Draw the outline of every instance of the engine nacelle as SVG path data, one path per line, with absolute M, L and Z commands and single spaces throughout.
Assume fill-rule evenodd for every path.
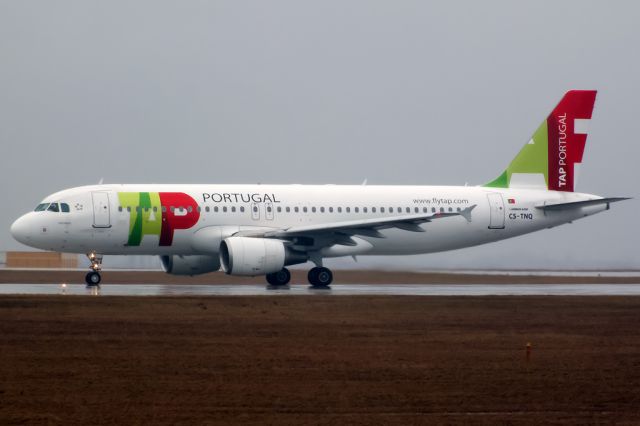
M 183 255 L 175 255 L 169 256 L 165 255 L 160 257 L 162 268 L 165 273 L 176 275 L 195 275 L 218 271 L 220 268 L 219 258 L 217 256 L 195 255 L 181 256 Z
M 286 247 L 282 241 L 262 238 L 242 237 L 230 237 L 223 240 L 220 245 L 220 263 L 224 272 L 230 275 L 242 275 L 249 276 L 264 275 L 282 270 L 283 266 L 307 262 L 308 257 L 305 253 L 295 252 Z

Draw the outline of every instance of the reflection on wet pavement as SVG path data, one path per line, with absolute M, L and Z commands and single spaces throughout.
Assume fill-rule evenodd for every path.
M 0 284 L 0 294 L 47 294 L 125 296 L 154 296 L 158 295 L 175 296 L 214 296 L 295 295 L 385 295 L 420 296 L 478 296 L 501 295 L 556 295 L 560 296 L 573 295 L 640 295 L 640 285 L 636 284 L 548 284 L 510 285 L 506 284 L 486 285 L 404 285 L 400 284 L 386 285 L 349 285 L 337 284 L 328 289 L 321 290 L 313 289 L 306 285 L 293 285 L 286 289 L 268 289 L 264 286 L 252 285 L 196 285 L 138 284 L 105 284 L 100 287 L 89 287 L 79 284 L 62 284 Z

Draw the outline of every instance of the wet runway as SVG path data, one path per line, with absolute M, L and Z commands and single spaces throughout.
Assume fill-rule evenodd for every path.
M 505 296 L 509 295 L 522 296 L 591 296 L 614 295 L 640 296 L 640 285 L 636 284 L 525 284 L 512 285 L 506 284 L 486 285 L 482 284 L 466 285 L 405 285 L 399 284 L 387 285 L 381 284 L 373 285 L 361 284 L 357 285 L 335 284 L 328 290 L 311 289 L 308 285 L 293 285 L 286 289 L 268 289 L 262 285 L 207 285 L 127 284 L 106 284 L 98 288 L 89 288 L 80 284 L 0 284 L 0 294 L 14 294 L 51 295 L 61 294 L 74 295 L 134 296 L 248 296 L 263 295 L 267 296 L 280 295 L 391 295 L 414 296 Z

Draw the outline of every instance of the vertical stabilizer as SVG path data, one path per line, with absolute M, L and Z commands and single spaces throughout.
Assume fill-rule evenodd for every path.
M 576 165 L 581 163 L 586 142 L 588 127 L 591 118 L 597 92 L 593 90 L 573 90 L 568 92 L 545 120 L 541 124 L 528 142 L 500 176 L 484 186 L 491 187 L 508 188 L 512 187 L 529 188 L 545 188 L 550 190 L 574 192 Z

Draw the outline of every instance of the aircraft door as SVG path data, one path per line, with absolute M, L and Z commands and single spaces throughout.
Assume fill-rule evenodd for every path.
M 260 218 L 260 207 L 258 203 L 254 202 L 251 205 L 251 211 L 252 219 L 255 220 L 259 220 Z
M 487 194 L 490 208 L 490 220 L 489 229 L 505 229 L 505 211 L 503 198 L 501 193 L 491 193 Z
M 106 192 L 92 192 L 93 210 L 93 228 L 107 228 L 111 227 L 110 220 L 110 213 L 109 194 Z
M 265 205 L 265 215 L 267 220 L 273 220 L 274 218 L 273 203 L 269 202 L 266 202 Z

